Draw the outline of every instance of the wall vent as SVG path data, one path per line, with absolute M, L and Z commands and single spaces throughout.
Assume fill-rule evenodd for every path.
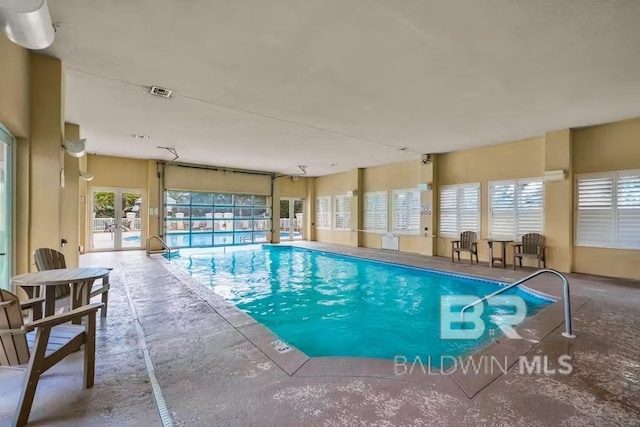
M 154 95 L 166 98 L 170 98 L 172 94 L 172 90 L 156 86 L 151 86 L 150 91 L 151 94 Z

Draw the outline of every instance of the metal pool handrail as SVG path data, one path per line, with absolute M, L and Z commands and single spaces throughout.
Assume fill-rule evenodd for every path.
M 168 259 L 171 259 L 171 252 L 172 248 L 159 236 L 155 235 L 152 235 L 147 238 L 145 247 L 147 256 L 148 258 L 153 251 L 150 248 L 150 243 L 152 240 L 156 240 L 160 242 L 163 248 L 159 253 L 168 253 L 169 255 Z
M 565 321 L 565 331 L 561 334 L 567 338 L 574 338 L 576 337 L 572 332 L 570 297 L 569 283 L 566 277 L 561 273 L 552 269 L 542 269 L 524 278 L 481 298 L 474 302 L 469 304 L 462 308 L 461 313 L 462 317 L 462 321 L 464 324 L 464 314 L 468 309 L 510 289 L 534 278 L 544 273 L 550 273 L 555 275 L 561 279 L 563 286 L 564 313 Z

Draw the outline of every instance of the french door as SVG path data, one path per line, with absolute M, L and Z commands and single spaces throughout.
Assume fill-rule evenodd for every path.
M 143 212 L 144 200 L 142 191 L 126 189 L 100 188 L 92 188 L 91 193 L 90 245 L 91 251 L 112 251 L 117 250 L 140 249 L 144 247 L 143 236 Z
M 12 271 L 12 211 L 13 207 L 12 200 L 12 145 L 13 139 L 10 133 L 0 124 L 0 288 L 8 289 L 9 281 Z
M 280 200 L 280 241 L 293 240 L 303 240 L 304 238 L 303 232 L 304 228 L 304 204 L 302 199 L 288 198 L 284 198 Z

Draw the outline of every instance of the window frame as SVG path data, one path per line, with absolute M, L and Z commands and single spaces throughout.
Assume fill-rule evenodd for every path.
M 575 175 L 574 180 L 575 189 L 574 194 L 574 245 L 577 247 L 585 247 L 628 250 L 640 250 L 640 244 L 636 246 L 619 245 L 619 236 L 620 232 L 619 225 L 619 217 L 618 212 L 619 208 L 618 191 L 618 180 L 621 178 L 640 176 L 640 169 L 630 169 L 617 171 L 579 174 Z M 611 229 L 611 243 L 598 244 L 586 242 L 588 243 L 580 242 L 580 235 L 579 220 L 580 212 L 579 201 L 580 197 L 579 184 L 581 180 L 592 179 L 612 179 L 610 223 Z M 640 220 L 640 208 L 639 208 L 638 216 Z
M 489 239 L 511 239 L 517 242 L 524 234 L 531 233 L 539 233 L 544 235 L 545 229 L 545 182 L 543 177 L 530 177 L 528 178 L 523 178 L 492 181 L 488 181 L 488 226 L 489 230 L 488 235 Z M 541 202 L 540 229 L 535 231 L 528 231 L 525 233 L 520 233 L 519 218 L 519 211 L 522 209 L 518 207 L 519 187 L 524 184 L 530 183 L 540 183 L 541 187 Z M 493 216 L 494 197 L 493 186 L 498 185 L 510 185 L 514 185 L 513 196 L 513 233 L 510 235 L 495 234 L 493 231 L 494 227 L 494 214 Z
M 482 221 L 481 209 L 482 205 L 482 191 L 480 182 L 470 183 L 444 185 L 439 187 L 438 200 L 438 235 L 447 238 L 458 238 L 463 231 L 475 231 L 479 236 L 481 235 Z M 461 227 L 461 220 L 462 211 L 461 206 L 461 194 L 464 189 L 477 189 L 477 207 L 473 210 L 476 214 L 476 229 L 471 229 L 468 227 Z M 442 227 L 443 211 L 445 211 L 442 206 L 442 192 L 448 190 L 452 190 L 456 189 L 456 205 L 455 209 L 456 216 L 455 220 L 456 224 L 456 232 L 443 232 Z
M 375 191 L 365 192 L 363 197 L 363 231 L 371 233 L 378 233 L 385 234 L 389 232 L 389 191 L 386 190 L 382 191 Z M 367 223 L 366 219 L 367 213 L 367 197 L 373 197 L 374 210 L 373 208 L 373 219 L 374 227 L 367 227 Z M 384 196 L 384 210 L 378 205 L 378 196 Z M 384 228 L 379 228 L 378 225 L 383 222 L 385 223 Z M 384 213 L 384 221 L 380 216 Z
M 415 188 L 410 188 L 406 189 L 393 189 L 391 192 L 392 203 L 391 216 L 391 229 L 393 234 L 404 235 L 420 235 L 421 221 L 421 191 Z M 407 203 L 406 220 L 407 225 L 406 229 L 396 228 L 396 195 L 401 193 L 406 193 L 407 197 L 411 193 L 417 193 L 418 198 L 417 211 L 418 225 L 417 229 L 413 230 L 408 227 L 411 222 L 411 207 L 409 203 Z

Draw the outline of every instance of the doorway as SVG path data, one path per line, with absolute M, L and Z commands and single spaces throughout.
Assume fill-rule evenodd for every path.
M 0 288 L 9 289 L 9 279 L 12 273 L 12 240 L 11 236 L 12 230 L 12 211 L 13 207 L 12 200 L 12 146 L 13 138 L 9 132 L 0 124 Z
M 302 199 L 292 198 L 282 198 L 280 201 L 280 241 L 295 240 L 304 240 L 304 203 Z
M 126 189 L 92 188 L 91 194 L 90 245 L 91 251 L 107 251 L 139 249 L 143 249 L 143 222 L 142 215 L 144 203 L 143 192 L 136 190 Z

